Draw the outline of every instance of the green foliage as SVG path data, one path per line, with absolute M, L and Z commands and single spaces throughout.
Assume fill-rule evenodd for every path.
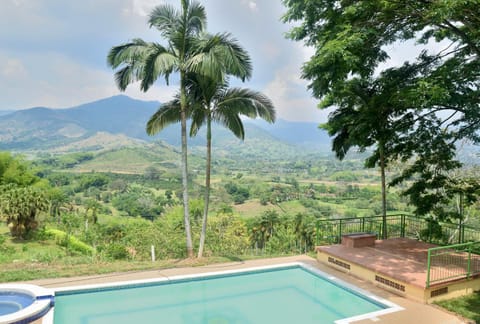
M 456 313 L 475 322 L 480 322 L 480 292 L 478 291 L 470 295 L 453 299 L 437 302 L 435 303 L 448 310 Z
M 107 256 L 105 257 L 115 260 L 120 260 L 127 259 L 129 256 L 127 249 L 124 244 L 115 242 L 113 242 L 103 247 L 101 251 Z
M 208 253 L 214 255 L 233 256 L 244 255 L 250 246 L 247 227 L 245 221 L 241 218 L 237 216 L 221 213 L 216 216 L 210 217 L 208 231 L 207 230 L 206 248 Z
M 106 175 L 102 174 L 92 173 L 94 174 L 89 174 L 83 175 L 80 177 L 79 186 L 79 191 L 87 190 L 89 188 L 93 187 L 97 188 L 101 188 L 105 187 L 108 183 L 109 179 Z
M 140 216 L 149 219 L 153 219 L 159 217 L 168 201 L 164 196 L 157 196 L 150 190 L 141 188 L 141 187 L 130 186 L 126 192 L 115 194 L 112 200 L 112 205 L 117 209 L 126 213 L 126 215 L 135 217 Z
M 414 0 L 399 1 L 350 1 L 342 2 L 298 0 L 283 0 L 288 10 L 284 17 L 284 22 L 296 22 L 288 36 L 315 48 L 315 54 L 304 64 L 302 77 L 310 81 L 309 87 L 317 98 L 321 100 L 321 107 L 337 106 L 325 127 L 334 138 L 333 149 L 341 159 L 350 148 L 356 146 L 363 150 L 377 143 L 372 156 L 365 161 L 367 166 L 398 160 L 403 163 L 412 162 L 410 167 L 407 163 L 404 174 L 393 183 L 412 180 L 412 185 L 406 193 L 422 216 L 432 211 L 440 216 L 444 211 L 435 211 L 449 199 L 448 195 L 438 194 L 449 183 L 448 172 L 459 168 L 460 164 L 455 159 L 455 143 L 463 139 L 479 142 L 480 114 L 478 108 L 478 99 L 480 95 L 480 40 L 477 1 L 462 1 L 452 0 L 423 2 Z M 382 65 L 392 66 L 393 61 L 388 62 L 390 45 L 404 42 L 408 40 L 415 40 L 420 53 L 413 62 L 405 62 L 381 71 Z M 434 48 L 430 46 L 434 41 L 439 45 Z
M 422 230 L 419 234 L 422 241 L 431 242 L 440 242 L 442 243 L 447 241 L 445 239 L 444 241 L 444 236 L 441 225 L 436 220 L 428 219 L 427 218 L 428 224 L 428 225 L 426 229 Z
M 57 166 L 61 168 L 72 168 L 77 165 L 83 162 L 88 161 L 94 158 L 94 154 L 89 152 L 83 153 L 84 152 L 80 152 L 78 153 L 74 153 L 60 156 L 54 163 L 54 166 Z
M 238 185 L 232 182 L 228 183 L 224 185 L 226 191 L 231 195 L 233 199 L 235 204 L 241 204 L 243 203 L 249 198 L 250 194 L 248 188 L 241 186 Z
M 40 180 L 32 171 L 30 165 L 20 157 L 16 156 L 16 158 L 7 152 L 0 152 L 0 185 L 5 184 L 15 184 L 21 186 L 27 186 L 32 185 Z
M 19 187 L 13 184 L 0 186 L 0 219 L 6 221 L 12 235 L 21 238 L 25 238 L 34 230 L 38 227 L 38 222 L 37 218 L 38 214 L 48 209 L 48 202 L 43 192 L 33 187 Z
M 69 235 L 67 233 L 57 229 L 45 229 L 46 235 L 51 236 L 56 240 L 57 244 L 64 247 L 69 251 L 73 251 L 78 252 L 85 255 L 91 255 L 95 253 L 95 249 L 87 244 L 81 241 L 77 238 L 75 236 Z
M 6 240 L 5 236 L 1 235 L 0 236 L 0 263 L 3 262 L 4 262 L 2 256 L 6 258 L 10 255 L 14 253 L 14 248 L 5 244 Z M 7 258 L 6 262 L 8 260 Z

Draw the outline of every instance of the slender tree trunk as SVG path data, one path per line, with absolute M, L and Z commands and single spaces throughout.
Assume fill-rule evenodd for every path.
M 382 239 L 387 239 L 387 227 L 386 206 L 386 187 L 385 166 L 385 162 L 384 147 L 383 143 L 379 143 L 380 163 L 381 178 L 382 200 Z
M 189 258 L 193 258 L 194 256 L 191 232 L 189 213 L 188 180 L 187 154 L 187 150 L 186 119 L 186 112 L 187 106 L 185 88 L 185 73 L 181 71 L 180 76 L 180 92 L 181 114 L 181 138 L 182 160 L 182 182 L 183 196 L 184 218 L 184 222 L 186 237 L 186 244 L 187 254 Z
M 208 115 L 207 124 L 207 150 L 206 165 L 205 188 L 205 193 L 204 210 L 202 222 L 202 228 L 201 232 L 199 249 L 198 254 L 198 258 L 201 258 L 203 255 L 204 246 L 205 242 L 206 234 L 209 205 L 210 184 L 211 164 L 211 119 Z

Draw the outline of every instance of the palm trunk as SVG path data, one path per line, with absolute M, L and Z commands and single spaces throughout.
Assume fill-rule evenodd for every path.
M 211 119 L 208 115 L 207 124 L 207 150 L 206 165 L 205 188 L 205 193 L 204 210 L 202 222 L 202 228 L 201 232 L 199 249 L 198 254 L 198 258 L 202 258 L 203 254 L 204 247 L 206 235 L 207 222 L 209 205 L 210 184 L 211 166 Z
M 384 147 L 383 143 L 379 143 L 380 163 L 381 178 L 382 196 L 382 239 L 387 239 L 387 228 L 386 207 L 386 187 L 385 166 L 385 162 Z
M 181 118 L 181 132 L 182 166 L 182 180 L 184 215 L 184 222 L 186 237 L 186 243 L 187 255 L 190 259 L 194 257 L 189 214 L 188 184 L 188 174 L 187 159 L 187 155 L 186 114 L 187 104 L 186 100 L 185 85 L 185 73 L 181 71 L 180 75 L 180 79 L 181 84 L 180 88 Z

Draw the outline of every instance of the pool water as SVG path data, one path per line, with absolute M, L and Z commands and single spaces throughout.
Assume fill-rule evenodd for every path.
M 388 307 L 355 292 L 344 288 L 301 267 L 295 267 L 258 271 L 236 274 L 165 282 L 138 287 L 129 287 L 81 292 L 59 292 L 55 297 L 54 323 L 86 324 L 113 323 L 119 324 L 126 323 L 190 323 L 194 324 L 255 323 L 332 323 L 340 319 L 381 310 Z
M 14 313 L 30 305 L 34 302 L 34 297 L 30 295 L 22 293 L 10 291 L 0 291 L 0 316 L 9 314 Z

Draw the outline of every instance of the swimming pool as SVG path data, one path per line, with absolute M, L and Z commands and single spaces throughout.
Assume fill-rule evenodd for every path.
M 369 318 L 402 309 L 396 305 L 346 284 L 335 278 L 330 277 L 314 268 L 302 263 L 296 263 L 276 266 L 209 274 L 168 278 L 154 281 L 130 283 L 112 287 L 108 286 L 60 290 L 55 293 L 55 306 L 53 320 L 54 324 L 67 323 L 75 324 L 86 323 L 92 324 L 103 323 L 197 323 L 201 324 L 242 323 L 345 323 L 355 319 Z

